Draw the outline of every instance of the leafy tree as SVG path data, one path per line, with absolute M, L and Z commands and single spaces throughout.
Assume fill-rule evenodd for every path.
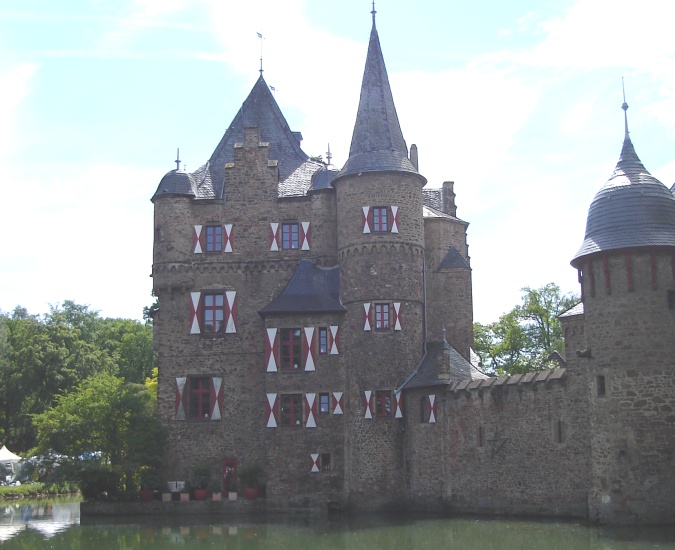
M 99 344 L 109 355 L 116 366 L 116 373 L 128 382 L 141 383 L 150 375 L 155 364 L 155 357 L 152 340 L 152 327 L 134 320 L 126 319 L 102 319 L 99 325 Z
M 501 316 L 497 322 L 485 325 L 474 323 L 474 334 L 476 350 L 487 369 L 497 373 L 521 373 L 546 368 L 547 358 L 555 349 L 564 356 L 564 341 L 558 316 L 578 302 L 578 297 L 572 294 L 562 294 L 557 284 L 551 283 L 535 290 L 529 287 L 522 288 L 521 304 L 517 305 L 509 312 Z

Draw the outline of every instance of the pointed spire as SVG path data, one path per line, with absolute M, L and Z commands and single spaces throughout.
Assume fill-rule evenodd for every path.
M 371 31 L 367 56 L 362 82 L 359 105 L 350 149 L 349 158 L 341 171 L 341 175 L 372 171 L 397 171 L 418 173 L 408 158 L 408 149 L 402 133 L 396 111 L 375 23 L 375 10 L 373 1 L 373 25 Z
M 628 104 L 626 103 L 625 94 L 624 80 L 622 76 L 622 86 L 623 98 L 623 102 L 621 107 L 624 112 L 625 130 L 625 139 L 628 139 L 629 133 L 628 129 L 627 116 Z
M 179 152 L 179 148 L 177 148 L 177 157 L 175 161 L 176 163 L 176 169 L 177 171 L 180 170 L 180 162 Z

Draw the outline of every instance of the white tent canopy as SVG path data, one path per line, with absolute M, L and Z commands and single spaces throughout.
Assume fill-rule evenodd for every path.
M 19 462 L 23 458 L 15 454 L 10 451 L 3 445 L 0 449 L 0 463 L 11 462 Z

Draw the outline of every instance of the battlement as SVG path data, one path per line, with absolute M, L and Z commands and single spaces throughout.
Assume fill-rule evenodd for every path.
M 506 374 L 498 377 L 494 377 L 476 380 L 465 380 L 455 383 L 450 386 L 448 391 L 455 392 L 466 390 L 468 391 L 481 389 L 514 386 L 523 386 L 527 384 L 557 380 L 563 380 L 567 375 L 567 368 L 560 368 L 534 371 L 523 374 L 510 375 Z

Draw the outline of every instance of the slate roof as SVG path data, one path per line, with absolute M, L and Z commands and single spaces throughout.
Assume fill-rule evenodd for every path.
M 582 245 L 571 262 L 574 267 L 581 265 L 582 258 L 598 252 L 638 247 L 671 246 L 675 247 L 675 197 L 669 189 L 647 171 L 638 157 L 629 136 L 626 124 L 626 132 L 620 157 L 612 176 L 596 195 L 589 209 L 585 237 Z
M 582 301 L 576 305 L 572 307 L 558 316 L 559 318 L 563 318 L 575 316 L 584 314 L 584 305 Z
M 405 383 L 402 389 L 408 389 L 441 385 L 446 385 L 465 380 L 475 380 L 489 377 L 468 361 L 452 346 L 445 340 L 441 342 L 427 343 L 427 354 L 416 373 Z M 450 379 L 439 379 L 441 361 L 449 361 L 450 371 Z
M 340 176 L 373 171 L 390 171 L 418 173 L 408 158 L 408 149 L 402 133 L 396 111 L 374 19 L 373 21 L 366 62 L 363 77 L 358 110 L 348 159 L 340 172 Z
M 458 250 L 453 246 L 451 246 L 446 255 L 439 265 L 437 269 L 470 269 L 470 265 L 464 257 L 462 257 Z
M 309 192 L 327 189 L 333 190 L 331 183 L 338 175 L 338 171 L 331 167 L 324 166 L 315 171 L 313 175 Z
M 339 267 L 325 268 L 317 266 L 310 260 L 301 260 L 296 268 L 287 285 L 280 295 L 259 311 L 260 315 L 272 314 L 305 313 L 327 313 L 336 312 L 341 313 L 346 312 L 346 308 L 342 305 L 340 298 L 340 276 Z
M 441 188 L 431 188 L 422 190 L 423 196 L 423 201 L 424 205 L 431 207 L 439 211 L 443 211 L 443 192 Z
M 194 178 L 186 172 L 178 169 L 174 169 L 167 173 L 161 180 L 153 199 L 159 195 L 180 195 L 194 197 L 196 186 Z
M 225 164 L 233 161 L 234 144 L 244 142 L 244 127 L 258 127 L 260 131 L 260 141 L 269 143 L 270 160 L 278 160 L 279 176 L 279 196 L 303 196 L 309 188 L 312 174 L 321 167 L 322 163 L 310 160 L 307 154 L 300 148 L 301 134 L 291 130 L 263 77 L 260 76 L 208 161 L 191 174 L 195 184 L 194 192 L 197 199 L 220 199 L 228 192 L 224 188 Z M 153 199 L 161 192 L 159 187 Z

